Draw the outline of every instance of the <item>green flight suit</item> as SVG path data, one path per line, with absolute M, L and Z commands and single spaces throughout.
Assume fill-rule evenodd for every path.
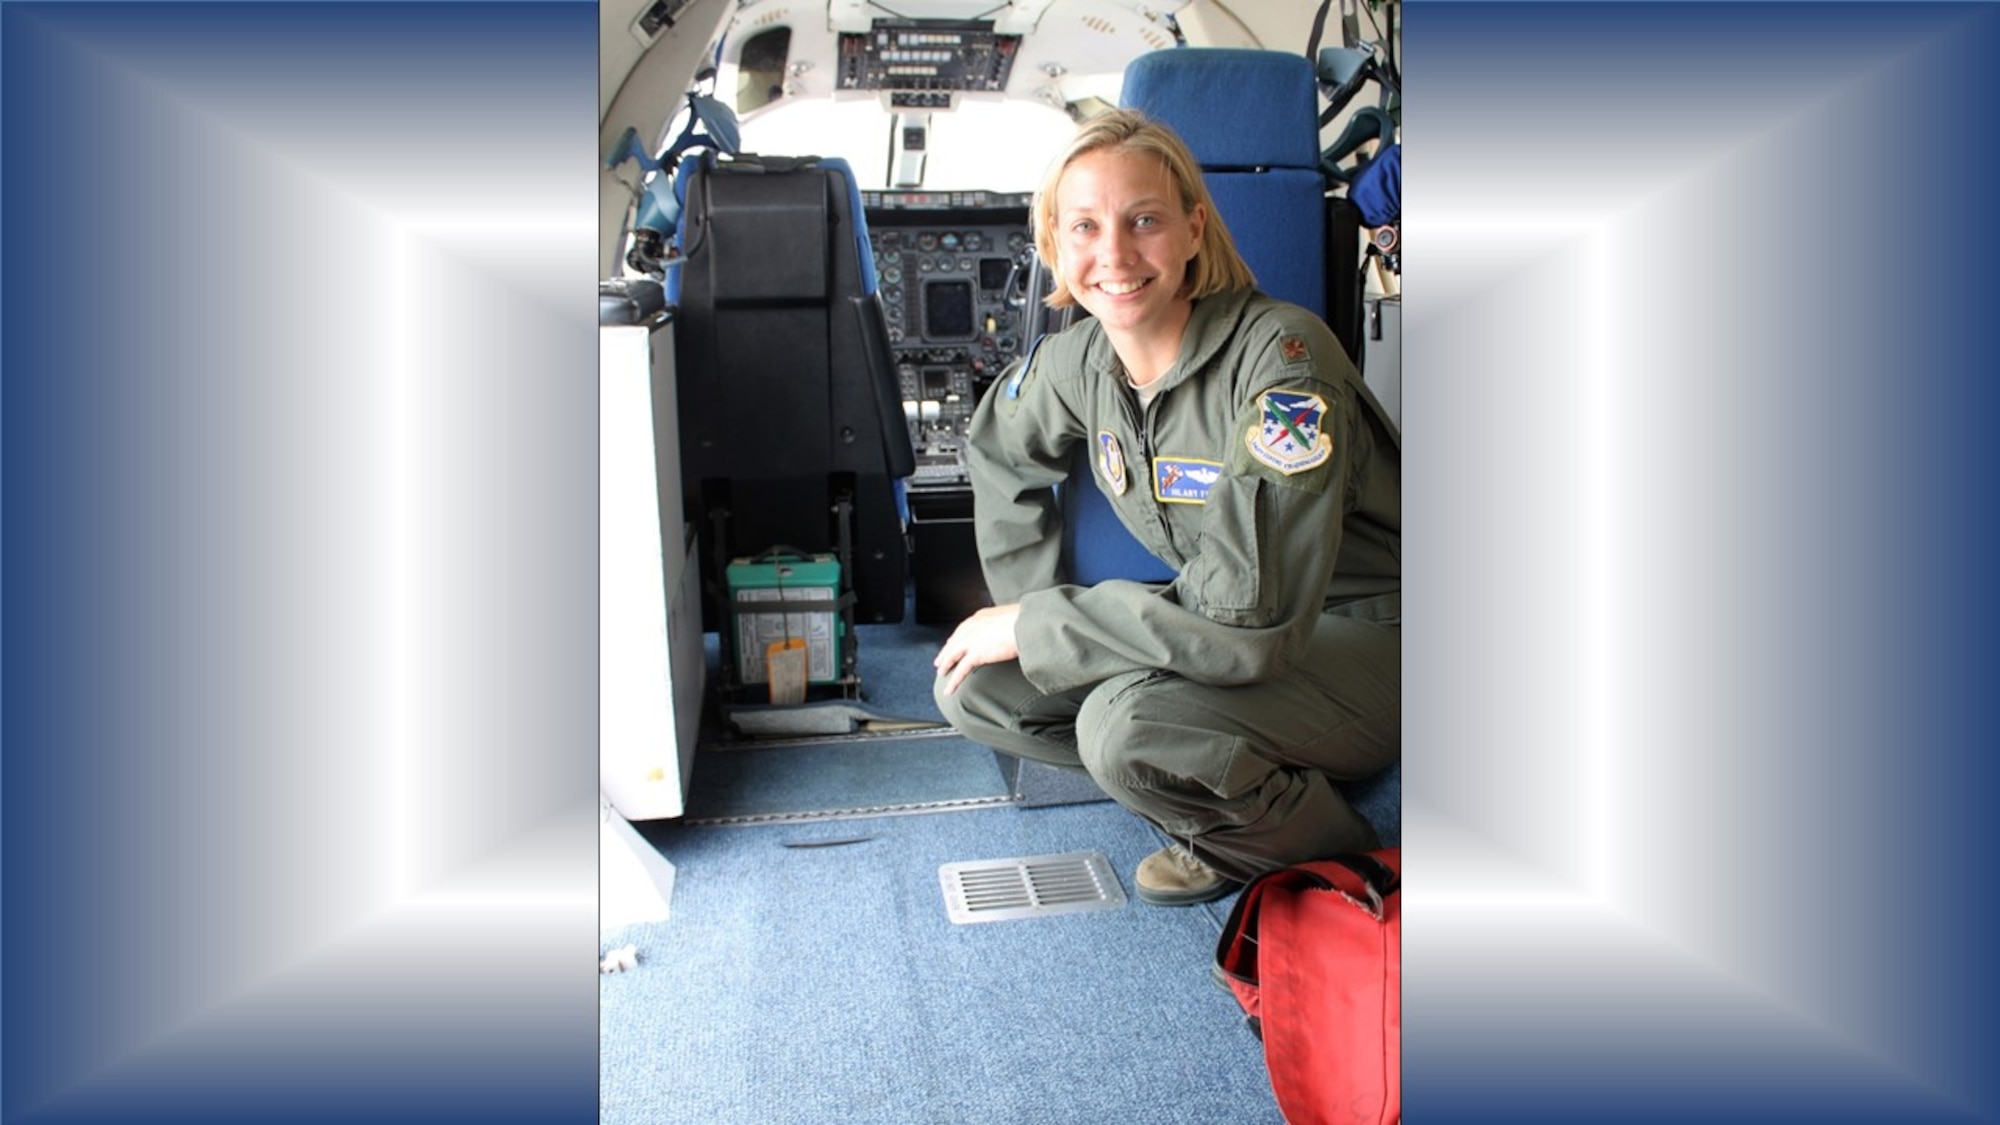
M 1156 382 L 1157 396 L 1143 409 L 1100 325 L 1091 319 L 1046 339 L 991 386 L 974 415 L 969 454 L 978 547 L 994 603 L 1019 602 L 1018 661 L 979 667 L 938 706 L 968 738 L 1023 757 L 1086 770 L 1107 793 L 1234 878 L 1376 844 L 1376 835 L 1334 786 L 1385 770 L 1400 753 L 1400 475 L 1398 441 L 1325 323 L 1306 310 L 1246 290 L 1197 301 L 1176 364 Z M 1140 543 L 1179 573 L 1170 584 L 1110 580 L 1088 588 L 1067 584 L 1062 569 L 1059 510 L 1051 487 L 1067 478 L 1076 442 L 1089 443 L 1097 483 Z

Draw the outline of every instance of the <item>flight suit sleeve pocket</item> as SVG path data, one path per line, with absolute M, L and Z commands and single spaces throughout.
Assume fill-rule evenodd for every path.
M 1262 627 L 1271 624 L 1274 612 L 1267 598 L 1268 576 L 1263 572 L 1267 553 L 1258 516 L 1261 492 L 1270 486 L 1256 476 L 1225 476 L 1210 489 L 1199 553 L 1183 573 L 1183 585 L 1201 614 L 1220 624 L 1245 627 Z

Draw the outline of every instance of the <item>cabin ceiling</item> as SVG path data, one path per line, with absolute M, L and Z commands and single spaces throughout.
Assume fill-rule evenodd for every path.
M 838 89 L 839 34 L 866 31 L 876 18 L 991 20 L 994 33 L 1023 35 L 1001 92 L 956 91 L 949 96 L 957 123 L 975 132 L 989 128 L 974 112 L 1031 102 L 1060 111 L 1068 103 L 1117 102 L 1124 66 L 1142 53 L 1174 47 L 1176 31 L 1192 47 L 1253 47 L 1304 53 L 1318 0 L 741 0 L 600 0 L 600 154 L 612 153 L 629 127 L 649 150 L 665 143 L 668 125 L 684 107 L 692 79 L 704 66 L 717 66 L 715 94 L 726 102 L 738 101 L 740 90 L 780 89 L 779 96 L 736 111 L 740 121 L 789 106 L 806 112 L 880 98 L 888 119 L 888 96 L 877 90 Z M 637 191 L 630 174 L 604 169 L 600 176 L 601 257 L 606 269 L 617 269 L 619 232 Z M 737 63 L 746 40 L 780 25 L 791 30 L 782 77 L 755 70 L 739 75 Z M 786 122 L 810 128 L 816 119 L 784 116 Z M 1327 30 L 1338 43 L 1337 20 Z
M 793 58 L 831 60 L 839 32 L 868 30 L 875 18 L 991 20 L 999 33 L 1030 35 L 1006 95 L 1031 98 L 1047 82 L 1051 65 L 1073 75 L 1116 71 L 1138 53 L 1172 46 L 1176 24 L 1188 42 L 1203 46 L 1260 46 L 1304 50 L 1294 27 L 1310 17 L 1311 0 L 1275 4 L 1265 0 L 1022 0 L 896 0 L 887 4 L 864 0 L 600 0 L 600 119 L 613 135 L 627 123 L 649 131 L 635 111 L 639 105 L 675 104 L 717 36 L 728 30 L 724 53 L 752 32 L 783 23 L 796 35 Z M 623 119 L 613 128 L 610 119 L 615 106 Z

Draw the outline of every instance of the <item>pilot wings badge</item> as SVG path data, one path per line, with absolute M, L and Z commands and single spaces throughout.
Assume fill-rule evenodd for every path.
M 1099 447 L 1098 467 L 1115 495 L 1122 496 L 1128 485 L 1126 464 L 1119 441 L 1115 435 L 1108 431 L 1099 431 L 1096 436 Z
M 1272 391 L 1261 396 L 1262 415 L 1258 425 L 1252 427 L 1246 435 L 1249 452 L 1259 462 L 1288 475 L 1305 471 L 1326 462 L 1332 454 L 1332 438 L 1321 429 L 1327 407 L 1319 396 L 1302 392 Z

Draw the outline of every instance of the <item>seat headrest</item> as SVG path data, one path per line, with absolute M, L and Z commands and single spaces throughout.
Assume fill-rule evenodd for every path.
M 1313 64 L 1303 56 L 1274 51 L 1234 48 L 1167 48 L 1141 55 L 1126 68 L 1120 101 L 1175 129 L 1204 168 L 1273 166 L 1316 169 L 1320 160 L 1317 130 L 1317 85 Z

